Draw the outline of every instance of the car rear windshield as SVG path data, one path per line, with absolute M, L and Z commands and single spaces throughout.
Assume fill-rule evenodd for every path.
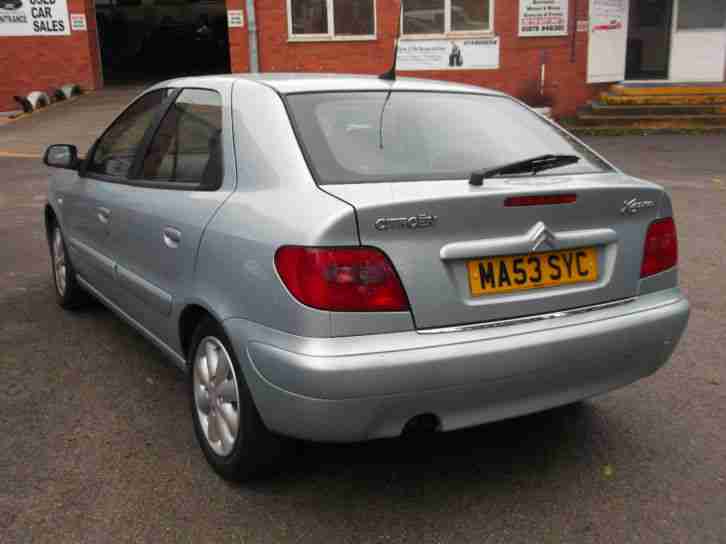
M 609 166 L 569 135 L 507 97 L 477 94 L 393 91 L 389 92 L 342 92 L 290 94 L 287 100 L 298 136 L 319 184 L 340 184 L 404 181 L 468 179 L 472 171 L 490 168 L 546 154 L 566 154 L 581 157 L 578 163 L 552 169 L 538 175 L 594 173 L 610 170 Z

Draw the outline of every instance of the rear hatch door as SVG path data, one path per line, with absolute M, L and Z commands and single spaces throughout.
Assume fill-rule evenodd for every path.
M 464 181 L 325 185 L 325 190 L 352 204 L 357 211 L 361 244 L 382 249 L 393 262 L 407 293 L 417 328 L 431 328 L 499 320 L 576 308 L 635 296 L 638 290 L 644 239 L 648 224 L 656 218 L 660 192 L 658 187 L 617 173 L 530 180 L 487 179 L 484 187 L 475 187 Z M 576 202 L 550 205 L 505 206 L 507 198 L 515 196 L 563 195 L 576 195 Z M 519 268 L 525 267 L 528 278 L 523 286 L 517 285 L 523 276 L 512 272 L 513 259 L 503 265 L 498 257 L 521 257 Z M 623 211 L 624 203 L 633 199 L 654 204 L 635 213 Z M 563 278 L 546 287 L 534 287 L 538 267 L 548 281 L 558 275 L 558 267 Z M 595 267 L 586 262 L 587 257 L 596 259 Z M 554 254 L 554 268 L 547 257 Z
M 372 86 L 384 86 L 388 91 L 304 93 L 287 97 L 294 127 L 319 187 L 351 204 L 357 210 L 360 243 L 382 249 L 392 261 L 406 289 L 417 328 L 432 328 L 505 319 L 585 306 L 631 297 L 637 293 L 645 232 L 650 221 L 655 218 L 662 193 L 659 187 L 619 173 L 579 141 L 510 98 L 472 92 L 443 92 L 422 82 L 398 81 L 390 85 L 377 81 Z M 569 195 L 570 203 L 506 206 L 508 197 L 530 197 L 524 204 L 537 204 L 536 197 Z M 576 162 L 535 171 L 529 161 L 544 157 L 575 158 Z M 481 185 L 469 183 L 471 173 L 479 171 L 489 172 Z M 623 211 L 625 201 L 646 203 Z M 510 168 L 527 161 L 527 168 Z

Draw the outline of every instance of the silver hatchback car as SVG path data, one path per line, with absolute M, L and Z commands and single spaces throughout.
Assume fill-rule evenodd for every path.
M 647 376 L 667 362 L 686 326 L 690 307 L 677 285 L 677 238 L 670 199 L 660 186 L 625 175 L 568 133 L 509 96 L 476 87 L 410 79 L 387 81 L 372 77 L 280 75 L 187 78 L 165 82 L 147 90 L 114 121 L 81 161 L 73 145 L 50 146 L 44 160 L 58 169 L 51 179 L 45 216 L 58 300 L 63 308 L 74 308 L 92 294 L 134 326 L 189 374 L 191 411 L 195 431 L 207 460 L 224 478 L 252 477 L 278 460 L 288 437 L 322 441 L 362 441 L 414 431 L 452 430 L 539 411 L 600 394 Z

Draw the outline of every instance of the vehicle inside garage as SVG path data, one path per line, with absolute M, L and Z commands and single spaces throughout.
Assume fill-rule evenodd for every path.
M 104 79 L 107 83 L 150 82 L 185 75 L 197 75 L 230 72 L 230 64 L 225 0 L 96 0 L 96 11 Z

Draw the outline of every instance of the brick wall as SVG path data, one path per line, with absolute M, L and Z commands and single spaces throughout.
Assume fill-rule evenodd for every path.
M 500 39 L 501 57 L 499 70 L 463 70 L 400 72 L 401 75 L 458 81 L 497 89 L 525 99 L 538 87 L 542 54 L 546 51 L 547 63 L 546 93 L 553 99 L 555 115 L 573 115 L 575 110 L 607 85 L 586 85 L 587 57 L 587 32 L 576 33 L 574 59 L 572 37 L 518 38 L 518 2 L 514 0 L 496 0 L 494 28 Z M 257 21 L 261 71 L 280 72 L 294 72 L 301 71 L 378 74 L 388 69 L 392 61 L 394 40 L 397 28 L 398 0 L 376 0 L 377 16 L 377 39 L 373 41 L 288 42 L 286 0 L 256 0 Z M 234 34 L 244 35 L 244 46 L 232 46 L 232 71 L 247 71 L 246 30 L 239 29 Z M 588 0 L 570 0 L 571 27 L 575 27 L 575 18 L 582 20 L 587 18 Z
M 226 0 L 227 10 L 243 10 L 245 18 L 245 23 L 244 28 L 228 28 L 229 37 L 231 71 L 237 73 L 249 71 L 249 37 L 247 32 L 249 23 L 245 7 L 245 0 Z
M 67 36 L 46 36 L 0 37 L 0 65 L 2 72 L 0 79 L 0 111 L 19 110 L 19 105 L 12 99 L 14 95 L 24 96 L 35 90 L 47 91 L 50 87 L 58 87 L 66 83 L 79 83 L 84 90 L 95 89 L 102 85 L 97 45 L 94 0 L 68 0 L 69 13 L 86 13 L 88 32 L 72 32 Z
M 494 30 L 500 38 L 501 56 L 499 70 L 469 70 L 400 72 L 402 75 L 459 81 L 497 89 L 525 99 L 531 96 L 538 85 L 541 60 L 545 51 L 547 70 L 546 93 L 552 98 L 555 115 L 572 115 L 577 108 L 608 85 L 586 85 L 587 55 L 587 32 L 576 33 L 573 63 L 572 36 L 545 38 L 521 38 L 517 37 L 518 21 L 518 2 L 514 0 L 496 0 Z M 288 42 L 286 0 L 256 0 L 260 69 L 269 72 L 301 71 L 377 74 L 387 70 L 391 64 L 398 17 L 398 0 L 377 0 L 377 39 L 371 41 L 339 42 Z M 85 89 L 94 89 L 103 85 L 97 47 L 94 0 L 68 0 L 69 13 L 86 13 L 88 32 L 74 32 L 69 36 L 25 37 L 0 37 L 0 65 L 4 74 L 0 81 L 0 111 L 18 109 L 11 96 L 24 95 L 33 90 L 44 90 L 70 82 L 77 82 Z M 248 19 L 245 12 L 246 27 L 229 29 L 231 65 L 232 72 L 249 72 Z M 570 23 L 587 18 L 588 0 L 570 0 Z M 227 0 L 227 9 L 245 9 L 245 0 Z

